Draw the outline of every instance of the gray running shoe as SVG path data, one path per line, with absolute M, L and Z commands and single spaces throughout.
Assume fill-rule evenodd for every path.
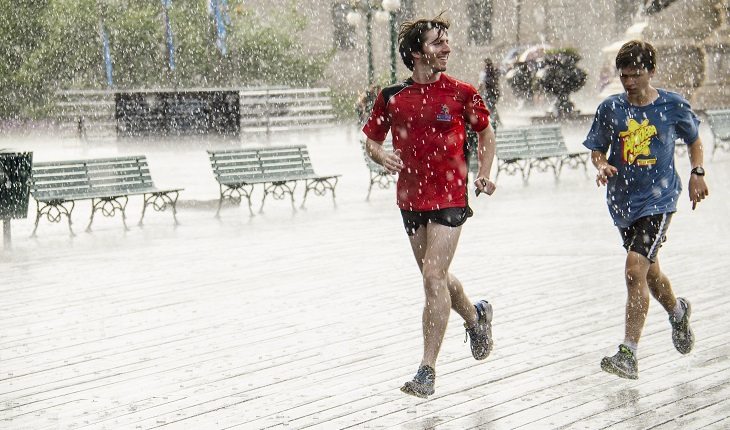
M 685 312 L 682 318 L 677 320 L 672 316 L 668 317 L 672 328 L 672 338 L 675 348 L 682 354 L 687 354 L 693 349 L 694 343 L 694 334 L 689 325 L 689 321 L 691 314 L 691 306 L 689 301 L 684 298 L 678 297 L 676 301 L 679 301 Z
M 435 370 L 429 366 L 425 365 L 420 367 L 417 373 L 412 380 L 407 382 L 401 387 L 401 391 L 407 394 L 422 398 L 426 398 L 430 395 L 434 394 L 435 378 Z
M 492 329 L 491 324 L 493 313 L 492 306 L 485 300 L 481 300 L 474 305 L 477 311 L 477 324 L 473 327 L 469 327 L 464 323 L 466 331 L 465 341 L 466 343 L 466 337 L 470 337 L 470 343 L 472 354 L 476 360 L 483 360 L 488 357 L 493 347 Z
M 636 359 L 630 349 L 622 343 L 619 347 L 619 351 L 612 357 L 604 357 L 601 362 L 601 370 L 611 373 L 623 378 L 630 379 L 638 379 L 638 364 Z

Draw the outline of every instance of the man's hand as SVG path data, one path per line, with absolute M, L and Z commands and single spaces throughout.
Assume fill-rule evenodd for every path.
M 691 174 L 689 182 L 689 196 L 692 203 L 692 210 L 695 210 L 697 204 L 702 200 L 709 195 L 709 191 L 707 185 L 705 184 L 704 177 Z
M 598 171 L 597 173 L 596 180 L 597 186 L 606 185 L 608 182 L 608 178 L 613 177 L 618 172 L 617 168 L 609 164 L 602 164 L 597 167 Z
M 483 177 L 479 177 L 473 182 L 476 188 L 476 192 L 477 197 L 482 191 L 488 195 L 492 195 L 496 189 L 496 184 L 487 178 Z
M 395 174 L 400 172 L 403 167 L 403 163 L 400 157 L 401 151 L 398 149 L 393 152 L 386 153 L 382 164 L 386 171 L 390 174 Z

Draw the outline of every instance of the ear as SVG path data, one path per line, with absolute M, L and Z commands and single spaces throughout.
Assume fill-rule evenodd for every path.
M 413 51 L 412 53 L 411 51 L 411 56 L 412 56 L 414 60 L 420 60 L 422 56 L 422 52 L 418 51 Z

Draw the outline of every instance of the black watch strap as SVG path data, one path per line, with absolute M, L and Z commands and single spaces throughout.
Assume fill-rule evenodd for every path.
M 698 166 L 691 170 L 691 174 L 693 174 L 697 176 L 705 176 L 705 172 L 703 168 L 704 167 Z

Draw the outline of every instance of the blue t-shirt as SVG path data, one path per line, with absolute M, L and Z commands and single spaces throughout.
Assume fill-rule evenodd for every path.
M 686 100 L 676 93 L 658 89 L 659 97 L 648 106 L 635 106 L 630 104 L 625 93 L 610 96 L 599 105 L 591 128 L 583 144 L 590 150 L 609 151 L 608 163 L 618 169 L 618 174 L 610 178 L 607 185 L 607 204 L 615 225 L 619 227 L 628 227 L 641 217 L 665 213 L 675 212 L 677 201 L 682 188 L 681 181 L 676 171 L 674 160 L 675 141 L 680 138 L 689 145 L 697 141 L 699 121 Z

